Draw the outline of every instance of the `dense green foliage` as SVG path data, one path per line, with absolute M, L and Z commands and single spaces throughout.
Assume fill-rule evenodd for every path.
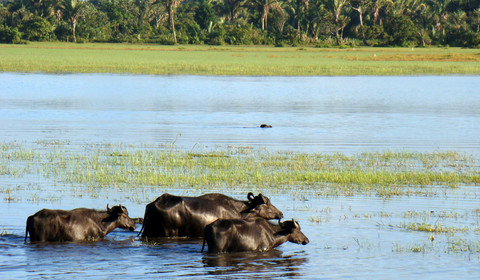
M 170 44 L 209 44 L 213 45 L 228 44 L 237 45 L 260 44 L 281 46 L 294 45 L 331 46 L 331 45 L 412 46 L 447 45 L 451 46 L 472 47 L 480 47 L 480 0 L 259 0 L 58 0 L 0 0 L 0 43 L 11 43 L 27 41 L 125 42 L 136 42 Z

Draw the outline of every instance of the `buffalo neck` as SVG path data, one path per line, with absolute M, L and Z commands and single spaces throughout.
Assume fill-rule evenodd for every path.
M 242 214 L 243 218 L 246 218 L 250 216 L 250 210 L 252 210 L 254 208 L 249 201 L 234 201 L 234 207 L 237 209 L 238 213 Z
M 107 218 L 102 221 L 102 222 L 104 233 L 104 235 L 106 235 L 111 232 L 117 227 L 117 223 L 116 220 L 111 219 Z
M 272 248 L 278 247 L 280 245 L 288 241 L 288 235 L 280 235 L 276 234 L 274 237 L 273 244 Z
M 282 227 L 278 225 L 271 224 L 271 228 L 273 235 L 273 248 L 278 246 L 288 241 L 289 237 L 289 233 L 284 229 L 280 228 Z
M 116 227 L 116 222 L 107 211 L 99 211 L 91 214 L 93 215 L 89 218 L 91 218 L 99 225 L 100 225 L 104 234 L 105 235 L 109 233 L 115 229 Z
M 253 209 L 252 204 L 250 201 L 245 201 L 234 199 L 233 198 L 222 195 L 216 194 L 209 194 L 207 200 L 213 199 L 223 206 L 224 207 L 229 208 L 233 210 L 243 216 L 243 218 L 246 218 L 248 212 L 252 209 Z M 201 197 L 205 197 L 205 194 L 204 196 Z

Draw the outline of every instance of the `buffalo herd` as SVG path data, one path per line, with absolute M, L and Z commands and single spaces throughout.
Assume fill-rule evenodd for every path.
M 281 222 L 284 214 L 272 204 L 269 198 L 260 194 L 256 196 L 252 193 L 248 193 L 246 201 L 238 200 L 222 194 L 212 193 L 196 197 L 178 196 L 167 194 L 163 194 L 154 201 L 146 205 L 144 218 L 129 218 L 127 209 L 121 205 L 109 207 L 105 210 L 98 210 L 83 208 L 79 208 L 67 211 L 43 209 L 27 218 L 26 226 L 25 243 L 30 235 L 30 242 L 92 241 L 101 239 L 116 228 L 120 228 L 133 231 L 136 227 L 136 223 L 142 223 L 142 227 L 138 235 L 145 241 L 158 238 L 185 237 L 193 238 L 198 237 L 203 237 L 202 253 L 207 243 L 209 253 L 244 251 L 265 251 L 276 247 L 287 241 L 305 245 L 310 241 L 300 230 L 300 225 L 294 219 Z M 277 223 L 268 221 L 278 219 Z

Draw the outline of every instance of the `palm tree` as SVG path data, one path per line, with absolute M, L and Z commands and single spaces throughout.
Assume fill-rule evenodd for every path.
M 290 14 L 291 14 L 295 24 L 296 24 L 297 31 L 299 35 L 299 39 L 302 39 L 302 31 L 305 35 L 308 31 L 308 23 L 306 23 L 309 8 L 310 0 L 288 0 L 287 3 L 287 7 L 286 7 L 289 13 Z M 302 25 L 306 27 L 305 30 L 306 31 L 302 30 Z
M 175 44 L 177 43 L 177 40 L 175 26 L 175 18 L 176 10 L 183 0 L 164 0 L 164 4 L 167 12 L 170 24 L 170 28 L 171 28 Z
M 33 9 L 34 7 L 35 14 L 36 14 L 41 17 L 48 17 L 54 15 L 55 6 L 55 2 L 52 0 L 31 0 Z
M 366 7 L 369 3 L 369 0 L 351 0 L 352 9 L 358 12 L 359 16 L 359 28 L 361 29 L 362 35 L 362 39 L 365 45 L 367 44 L 365 34 L 363 16 L 364 11 L 365 13 Z
M 147 8 L 146 9 L 146 15 L 145 15 L 149 22 L 152 21 L 155 28 L 158 29 L 161 24 L 167 20 L 168 14 L 166 10 L 166 6 L 163 2 L 163 0 L 150 0 Z
M 415 21 L 418 27 L 418 32 L 417 32 L 422 41 L 422 45 L 424 48 L 427 44 L 431 44 L 431 40 L 429 34 L 429 30 L 433 30 L 433 18 L 432 7 L 429 5 L 424 5 L 423 8 L 418 11 L 418 16 L 416 16 L 416 20 Z
M 76 42 L 76 28 L 79 17 L 82 15 L 83 10 L 86 5 L 86 2 L 79 0 L 61 0 L 58 5 L 63 17 L 66 17 L 69 22 L 70 22 L 72 29 L 73 41 Z
M 479 33 L 480 33 L 480 8 L 476 8 L 478 9 L 475 9 L 472 16 L 473 20 L 473 23 L 476 24 L 476 32 Z
M 452 14 L 451 21 L 452 25 L 455 30 L 459 30 L 466 26 L 467 15 L 465 11 L 461 10 L 458 10 L 453 13 Z
M 245 4 L 246 0 L 223 0 L 223 8 L 226 15 L 226 20 L 232 22 L 238 17 L 238 12 L 244 4 Z
M 17 1 L 19 2 L 14 2 L 10 8 L 12 11 L 11 16 L 12 14 L 12 17 L 11 22 L 13 26 L 18 26 L 22 24 L 24 22 L 32 18 L 34 14 L 29 10 L 27 5 L 26 5 L 28 1 Z
M 342 16 L 343 10 L 347 4 L 347 0 L 325 0 L 324 3 L 325 8 L 331 13 L 333 14 L 334 23 L 335 27 L 336 40 L 338 45 L 340 45 L 340 41 L 342 40 L 340 33 L 341 30 L 343 34 L 343 29 L 344 29 L 348 22 L 345 17 Z
M 383 19 L 381 15 L 381 11 L 388 6 L 391 2 L 390 0 L 375 0 L 377 1 L 372 1 L 371 6 L 372 4 L 373 14 L 373 22 L 374 26 L 378 21 L 379 25 L 383 25 Z
M 135 0 L 135 5 L 138 9 L 138 16 L 136 25 L 138 30 L 141 30 L 144 26 L 153 22 L 153 25 L 157 30 L 161 22 L 163 22 L 167 15 L 165 8 L 161 0 Z
M 284 14 L 283 8 L 281 6 L 281 1 L 279 0 L 251 0 L 250 3 L 254 8 L 258 8 L 262 11 L 261 22 L 261 29 L 263 30 L 267 30 L 268 26 L 268 15 L 271 9 L 272 10 L 276 10 L 282 14 Z
M 445 28 L 445 26 L 447 22 L 449 14 L 448 13 L 447 8 L 451 1 L 452 0 L 440 0 L 438 1 L 432 1 L 432 6 L 431 4 L 434 26 L 434 30 L 433 28 L 432 33 L 435 33 L 435 29 L 437 31 L 441 31 L 441 34 L 444 39 L 446 35 Z

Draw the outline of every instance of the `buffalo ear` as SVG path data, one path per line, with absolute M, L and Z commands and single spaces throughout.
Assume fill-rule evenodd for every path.
M 284 222 L 281 224 L 281 228 L 287 232 L 292 233 L 296 226 L 295 223 L 296 222 L 292 219 L 293 220 L 288 220 Z
M 111 208 L 110 210 L 109 206 L 107 202 L 107 212 L 110 212 Z
M 250 191 L 247 195 L 247 199 L 250 201 L 254 200 L 254 194 L 251 192 Z
M 261 194 L 259 194 L 258 197 L 262 203 L 267 204 L 265 198 L 266 197 Z

